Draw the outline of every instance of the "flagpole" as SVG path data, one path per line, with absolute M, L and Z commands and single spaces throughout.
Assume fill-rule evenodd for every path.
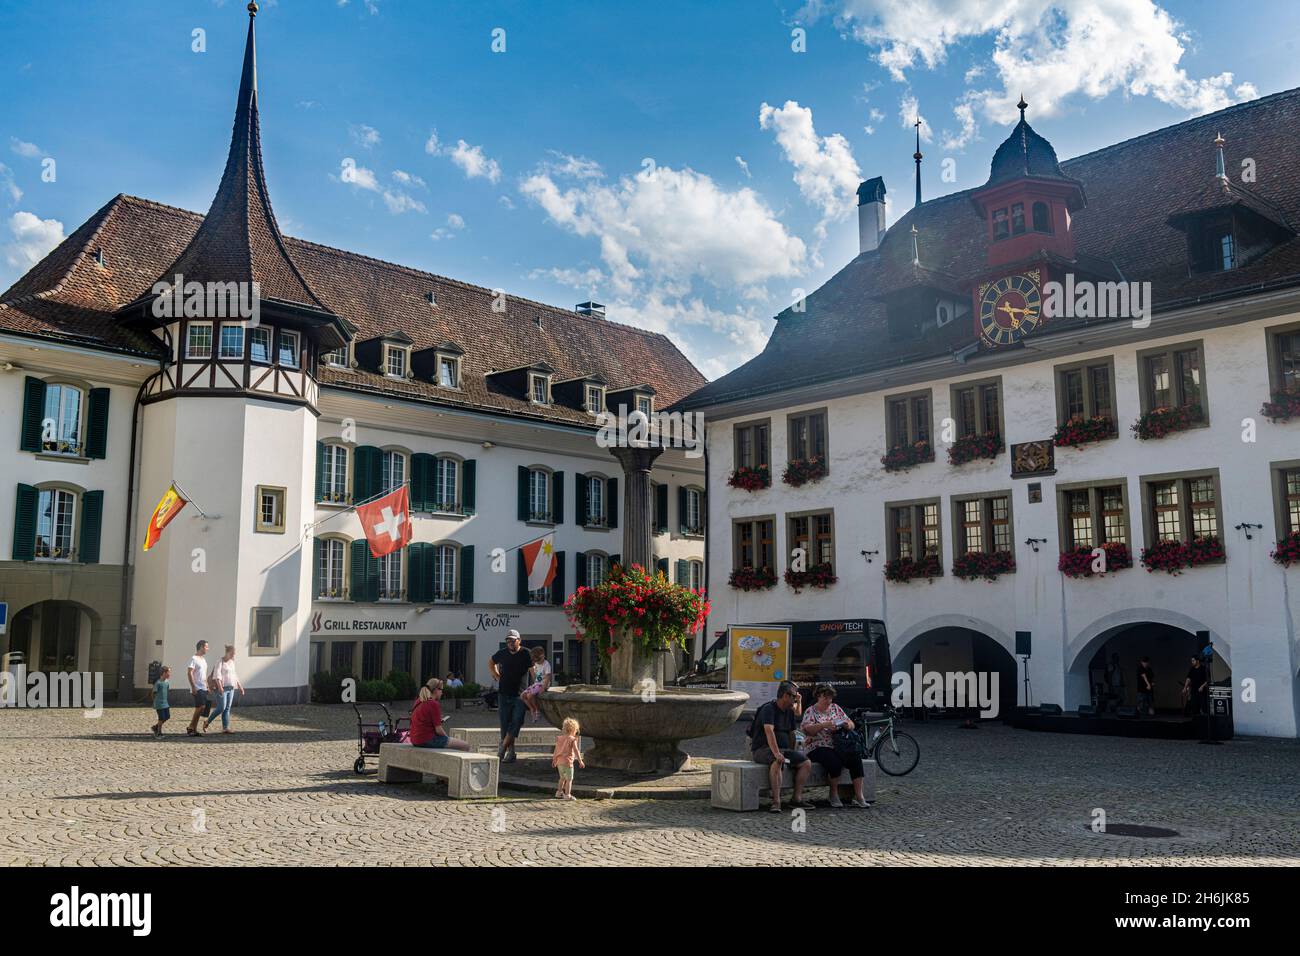
M 321 519 L 306 526 L 303 533 L 304 538 L 318 527 L 331 520 L 355 510 L 364 505 L 393 493 L 398 488 L 390 488 L 361 501 L 350 504 L 345 508 L 328 515 Z M 409 487 L 410 481 L 406 480 L 399 487 Z
M 185 501 L 193 505 L 198 512 L 200 516 L 210 519 L 217 516 L 212 516 L 206 513 L 188 493 L 173 479 L 171 484 Z

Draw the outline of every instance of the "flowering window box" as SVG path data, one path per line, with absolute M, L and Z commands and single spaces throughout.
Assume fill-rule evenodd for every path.
M 886 562 L 884 571 L 886 580 L 897 583 L 906 583 L 914 579 L 925 579 L 929 582 L 942 575 L 942 567 L 938 555 L 927 555 L 918 560 L 908 557 L 896 558 Z
M 764 465 L 754 467 L 742 466 L 734 470 L 728 480 L 728 486 L 752 492 L 765 489 L 771 486 L 771 475 L 769 467 Z
M 1294 531 L 1277 542 L 1275 550 L 1271 554 L 1273 560 L 1284 567 L 1288 567 L 1293 563 L 1300 563 L 1300 531 Z
M 1295 417 L 1300 417 L 1300 388 L 1292 388 L 1279 390 L 1272 393 L 1272 400 L 1264 403 L 1261 409 L 1261 414 L 1275 423 L 1288 421 Z
M 818 455 L 808 459 L 793 459 L 789 461 L 782 477 L 782 482 L 796 488 L 808 483 L 818 481 L 829 473 L 826 461 Z
M 1173 541 L 1160 541 L 1148 548 L 1143 549 L 1141 559 L 1148 572 L 1159 570 L 1176 575 L 1186 568 L 1224 561 L 1227 553 L 1218 537 L 1194 538 L 1191 542 Z
M 788 569 L 784 574 L 784 581 L 798 594 L 806 587 L 825 589 L 836 583 L 837 578 L 830 563 L 824 563 L 810 567 L 804 571 L 798 572 Z
M 1169 434 L 1187 430 L 1204 422 L 1204 412 L 1202 406 L 1198 404 L 1183 406 L 1157 408 L 1145 413 L 1130 427 L 1138 440 L 1146 440 L 1163 438 Z
M 769 568 L 757 569 L 747 567 L 733 569 L 729 577 L 729 585 L 734 589 L 745 591 L 752 591 L 769 589 L 775 585 L 777 581 L 776 573 Z
M 990 553 L 973 551 L 964 553 L 955 559 L 952 570 L 955 576 L 964 580 L 974 580 L 981 577 L 990 582 L 995 581 L 1000 574 L 1013 572 L 1017 569 L 1014 555 L 1008 551 L 999 551 Z
M 1098 576 L 1102 573 L 1093 571 L 1094 547 L 1081 546 L 1068 551 L 1061 553 L 1058 563 L 1058 571 L 1071 578 Z M 1132 567 L 1132 555 L 1126 543 L 1109 542 L 1100 546 L 1105 552 L 1104 570 L 1106 573 Z
M 901 445 L 893 447 L 881 458 L 881 462 L 886 471 L 898 471 L 908 469 L 918 464 L 934 461 L 934 449 L 930 442 L 922 440 L 911 444 Z
M 978 458 L 993 459 L 1003 450 L 1002 437 L 994 430 L 980 434 L 959 437 L 948 449 L 949 464 L 958 466 Z
M 1092 418 L 1072 419 L 1059 425 L 1053 436 L 1053 441 L 1056 447 L 1075 447 L 1116 437 L 1117 429 L 1115 420 L 1108 416 L 1097 416 Z

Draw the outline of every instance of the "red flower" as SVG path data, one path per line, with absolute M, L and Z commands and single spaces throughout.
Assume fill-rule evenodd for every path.
M 818 481 L 828 473 L 827 465 L 824 459 L 818 456 L 814 456 L 808 459 L 793 459 L 789 461 L 782 477 L 783 482 L 794 487 L 800 487 L 806 483 Z
M 755 467 L 741 466 L 734 470 L 728 480 L 728 484 L 733 487 L 749 491 L 755 491 L 771 487 L 771 475 L 769 467 L 765 465 Z
M 969 435 L 957 439 L 948 449 L 948 456 L 951 464 L 960 465 L 977 458 L 993 459 L 1002 451 L 1003 445 L 1000 434 L 994 430 L 981 434 Z

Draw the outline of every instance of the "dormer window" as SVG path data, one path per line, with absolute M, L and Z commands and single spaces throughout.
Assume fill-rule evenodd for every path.
M 648 418 L 652 415 L 653 407 L 653 399 L 651 396 L 638 394 L 636 400 L 636 409 Z
M 438 359 L 438 376 L 437 383 L 440 387 L 454 389 L 459 388 L 460 372 L 460 360 L 453 356 L 439 354 Z
M 387 345 L 385 349 L 385 362 L 384 366 L 385 374 L 392 378 L 406 379 L 407 359 L 407 350 L 399 346 Z
M 348 368 L 348 349 L 345 345 L 344 347 L 328 352 L 322 354 L 320 358 L 321 364 L 338 368 Z
M 299 368 L 299 359 L 301 338 L 298 332 L 282 329 L 279 334 L 278 362 L 282 367 L 293 368 Z
M 605 409 L 605 392 L 602 387 L 595 385 L 588 385 L 586 388 L 586 394 L 585 407 L 588 412 L 594 414 L 598 414 Z
M 1010 234 L 1010 226 L 1006 208 L 1000 208 L 993 211 L 993 238 L 996 241 L 1008 238 Z
M 1024 207 L 1023 203 L 1016 203 L 1011 206 L 1011 235 L 1018 235 L 1024 234 L 1026 230 Z
M 529 398 L 533 404 L 546 405 L 550 403 L 550 389 L 549 376 L 538 373 L 529 373 Z

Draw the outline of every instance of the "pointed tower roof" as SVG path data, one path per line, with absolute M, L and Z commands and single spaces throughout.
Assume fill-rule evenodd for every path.
M 248 4 L 249 24 L 232 137 L 227 160 L 217 192 L 200 228 L 176 261 L 159 279 L 169 284 L 178 273 L 188 282 L 258 282 L 261 298 L 332 315 L 316 295 L 287 248 L 272 209 L 262 160 L 258 106 L 254 20 L 259 6 L 254 2 Z
M 997 148 L 992 159 L 990 175 L 985 187 L 1027 176 L 1069 180 L 1063 172 L 1052 144 L 1033 129 L 1026 120 L 1025 113 L 1028 105 L 1022 95 L 1017 105 L 1020 112 L 1020 119 L 1006 140 Z

